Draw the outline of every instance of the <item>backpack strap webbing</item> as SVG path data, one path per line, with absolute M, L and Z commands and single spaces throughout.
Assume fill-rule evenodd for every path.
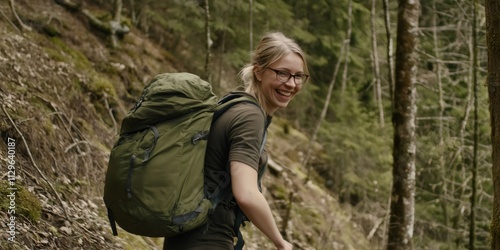
M 108 219 L 109 219 L 112 230 L 113 235 L 116 236 L 118 235 L 117 230 L 116 223 L 114 219 L 113 212 L 108 208 L 107 207 Z

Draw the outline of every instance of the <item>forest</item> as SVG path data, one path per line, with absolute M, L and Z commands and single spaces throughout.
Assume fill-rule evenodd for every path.
M 0 121 L 2 172 L 0 206 L 3 229 L 0 249 L 160 249 L 161 239 L 142 239 L 126 234 L 118 239 L 111 234 L 102 202 L 102 185 L 108 157 L 121 121 L 149 79 L 162 72 L 191 72 L 210 82 L 216 95 L 220 95 L 239 86 L 238 72 L 248 62 L 249 54 L 262 35 L 272 31 L 279 31 L 294 39 L 306 53 L 311 78 L 288 107 L 275 115 L 267 147 L 276 163 L 267 180 L 268 198 L 274 200 L 273 212 L 279 215 L 284 233 L 298 249 L 500 249 L 500 85 L 499 60 L 500 4 L 495 0 L 215 0 L 44 0 L 10 0 L 0 3 L 0 98 L 2 105 Z M 18 186 L 17 240 L 9 241 L 9 180 Z M 251 226 L 246 229 L 247 249 L 273 249 Z M 6 169 L 14 154 L 18 171 L 12 177 Z M 307 197 L 311 186 L 320 188 L 317 196 Z

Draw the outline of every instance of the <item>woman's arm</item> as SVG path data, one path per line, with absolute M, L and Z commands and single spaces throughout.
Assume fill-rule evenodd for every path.
M 256 170 L 247 164 L 236 161 L 231 161 L 230 168 L 233 194 L 239 206 L 251 222 L 269 238 L 279 250 L 288 250 L 292 249 L 292 245 L 283 239 L 277 227 L 269 206 L 265 198 L 258 188 L 257 182 L 258 176 Z

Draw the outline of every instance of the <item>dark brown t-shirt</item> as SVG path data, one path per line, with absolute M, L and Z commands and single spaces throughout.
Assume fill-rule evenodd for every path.
M 228 185 L 229 183 L 221 183 L 221 179 L 229 176 L 229 162 L 234 161 L 242 162 L 253 168 L 257 171 L 267 160 L 267 155 L 264 151 L 261 158 L 259 155 L 260 148 L 262 143 L 265 123 L 265 118 L 260 108 L 251 103 L 239 103 L 232 107 L 224 113 L 212 125 L 208 140 L 208 144 L 205 162 L 206 179 L 206 183 L 209 193 L 213 192 L 214 187 L 218 185 Z
M 264 132 L 272 117 L 265 117 L 260 108 L 254 104 L 244 102 L 236 104 L 221 115 L 212 125 L 208 140 L 208 144 L 205 162 L 205 180 L 206 190 L 210 195 L 220 186 L 219 190 L 225 190 L 230 187 L 229 161 L 238 161 L 244 163 L 257 170 L 264 166 L 267 161 L 267 155 L 264 149 L 260 155 L 260 153 Z M 196 250 L 194 249 L 212 250 L 233 249 L 233 238 L 236 234 L 233 230 L 235 216 L 233 208 L 226 201 L 219 204 L 211 218 L 209 224 L 178 236 L 166 239 L 164 249 L 183 249 Z

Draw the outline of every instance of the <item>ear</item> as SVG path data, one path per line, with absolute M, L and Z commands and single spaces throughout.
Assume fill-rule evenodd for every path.
M 260 67 L 256 65 L 255 65 L 253 69 L 253 74 L 254 74 L 256 79 L 260 82 L 262 81 L 262 75 L 263 71 L 262 71 L 261 67 Z

